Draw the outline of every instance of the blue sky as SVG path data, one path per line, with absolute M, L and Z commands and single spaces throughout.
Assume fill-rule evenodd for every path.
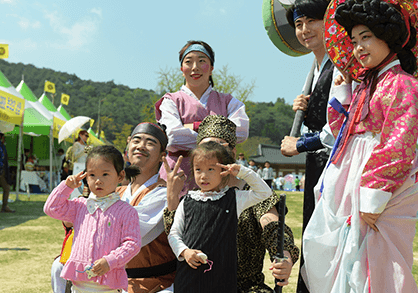
M 160 69 L 179 67 L 178 52 L 187 41 L 193 39 L 203 40 L 211 45 L 215 52 L 215 70 L 227 64 L 230 72 L 243 78 L 244 84 L 255 80 L 256 87 L 251 100 L 257 102 L 274 102 L 278 97 L 282 97 L 290 104 L 301 91 L 306 75 L 313 61 L 313 53 L 300 57 L 291 57 L 278 50 L 269 39 L 263 25 L 262 12 L 262 0 L 255 1 L 209 0 L 196 1 L 142 0 L 131 1 L 89 0 L 43 0 L 39 2 L 31 0 L 0 0 L 0 22 L 1 26 L 0 43 L 9 44 L 9 62 L 29 64 L 77 75 L 79 78 L 96 81 L 111 81 L 134 88 L 156 89 L 157 77 L 156 72 Z

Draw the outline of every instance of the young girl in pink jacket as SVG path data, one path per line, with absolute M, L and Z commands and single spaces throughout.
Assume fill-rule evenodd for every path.
M 53 190 L 44 207 L 44 213 L 56 219 L 73 223 L 74 227 L 74 237 L 71 255 L 60 276 L 73 282 L 73 292 L 121 292 L 121 289 L 127 290 L 128 284 L 127 276 L 124 265 L 140 251 L 141 244 L 140 229 L 138 215 L 134 208 L 121 200 L 115 189 L 125 176 L 124 163 L 122 155 L 114 146 L 100 146 L 94 148 L 88 155 L 86 163 L 86 170 L 75 175 L 70 176 Z M 91 192 L 88 199 L 84 198 L 68 199 L 72 191 L 79 186 L 85 177 Z M 128 177 L 134 177 L 140 171 L 131 167 L 126 170 Z

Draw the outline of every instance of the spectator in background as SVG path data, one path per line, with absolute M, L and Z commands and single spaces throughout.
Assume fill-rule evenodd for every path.
M 273 176 L 273 170 L 270 166 L 270 165 L 269 161 L 266 161 L 264 165 L 265 168 L 262 171 L 262 178 L 271 188 L 272 184 L 272 181 L 274 177 Z
M 24 170 L 25 168 L 25 164 L 30 156 L 30 150 L 25 148 L 24 150 L 24 154 L 21 155 L 21 170 Z
M 281 176 L 280 176 L 278 181 L 280 182 L 280 190 L 284 190 L 285 180 L 285 178 Z
M 247 160 L 245 158 L 244 153 L 239 153 L 238 160 L 237 158 L 236 163 L 241 165 L 247 167 L 249 166 Z
M 261 166 L 259 166 L 257 172 L 256 172 L 259 177 L 262 178 L 263 178 L 263 167 Z
M 283 190 L 282 185 L 281 187 L 280 177 L 276 176 L 274 180 L 273 181 L 274 186 L 274 190 Z
M 2 213 L 13 213 L 16 212 L 8 207 L 8 203 L 10 188 L 11 181 L 8 162 L 8 158 L 5 143 L 5 137 L 4 133 L 0 133 L 0 185 L 3 189 L 3 196 L 2 207 L 0 211 Z
M 87 154 L 84 149 L 88 146 L 87 141 L 89 137 L 89 133 L 85 130 L 81 130 L 78 135 L 78 137 L 71 148 L 71 149 L 67 150 L 67 160 L 71 160 L 72 170 L 72 174 L 77 174 L 85 169 Z M 78 188 L 74 189 L 72 197 L 76 197 L 82 194 L 84 187 L 83 183 L 82 186 Z
M 300 180 L 297 175 L 294 181 L 296 191 L 300 191 Z
M 257 166 L 255 164 L 254 160 L 250 160 L 249 162 L 249 166 L 247 166 L 255 172 L 257 172 Z
M 35 169 L 35 160 L 34 156 L 29 156 L 26 161 L 25 164 L 24 169 L 27 171 L 34 171 Z

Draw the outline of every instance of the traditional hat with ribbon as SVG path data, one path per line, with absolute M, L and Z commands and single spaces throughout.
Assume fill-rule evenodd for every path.
M 352 45 L 350 37 L 345 30 L 335 19 L 335 12 L 338 5 L 345 2 L 345 0 L 332 0 L 329 5 L 324 17 L 325 28 L 324 39 L 326 49 L 332 61 L 339 70 L 344 73 L 350 75 L 353 79 L 358 80 L 359 71 L 362 67 L 360 63 L 355 59 L 353 52 L 354 47 Z M 418 32 L 418 0 L 381 0 L 399 7 L 401 7 L 404 16 L 408 16 L 412 24 Z M 413 54 L 418 57 L 418 42 L 412 50 Z M 418 79 L 418 69 L 413 75 Z M 409 25 L 407 22 L 407 28 Z

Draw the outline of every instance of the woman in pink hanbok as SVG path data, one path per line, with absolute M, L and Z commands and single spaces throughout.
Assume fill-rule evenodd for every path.
M 352 87 L 348 76 L 336 80 L 336 86 L 333 93 L 337 99 L 329 103 L 335 108 L 329 108 L 329 122 L 336 139 L 333 152 L 316 188 L 317 204 L 303 237 L 303 252 L 305 256 L 304 277 L 311 292 L 378 292 L 418 292 L 412 272 L 413 258 L 413 242 L 418 209 L 418 167 L 416 149 L 418 134 L 418 80 L 411 74 L 416 74 L 417 62 L 412 50 L 416 50 L 416 34 L 413 2 L 404 2 L 373 0 L 348 0 L 338 6 L 335 12 L 335 20 L 348 31 L 353 47 L 353 54 L 363 67 L 359 76 L 361 82 L 351 95 Z
M 193 179 L 191 181 L 190 162 L 188 156 L 190 151 L 196 147 L 196 140 L 198 128 L 201 122 L 207 115 L 222 115 L 228 118 L 236 124 L 237 143 L 241 143 L 247 139 L 249 130 L 249 119 L 245 111 L 245 104 L 228 94 L 218 92 L 213 89 L 214 85 L 212 77 L 212 72 L 214 68 L 215 55 L 212 49 L 207 43 L 200 41 L 189 41 L 179 52 L 180 69 L 185 79 L 185 83 L 178 92 L 165 94 L 155 105 L 156 120 L 167 127 L 166 131 L 169 141 L 167 146 L 168 156 L 166 157 L 170 167 L 173 169 L 175 164 L 180 156 L 184 157 L 179 168 L 183 170 L 188 178 L 186 181 L 184 191 L 197 187 Z M 160 170 L 160 176 L 166 180 L 166 172 L 163 166 Z

